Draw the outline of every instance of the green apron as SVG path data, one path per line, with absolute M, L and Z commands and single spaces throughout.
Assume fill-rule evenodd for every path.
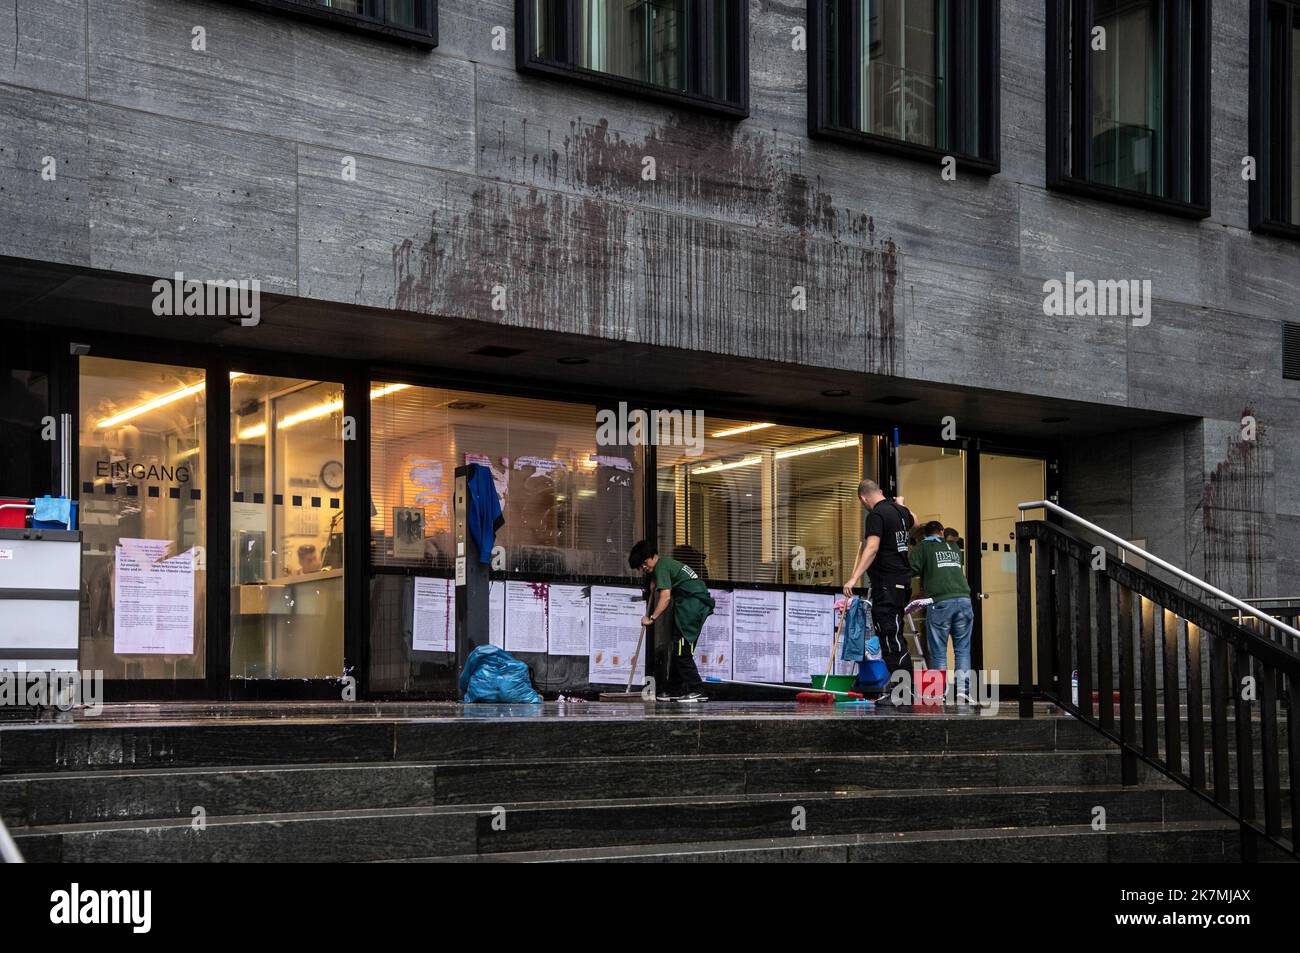
M 685 593 L 673 598 L 675 631 L 676 638 L 681 638 L 694 645 L 706 620 L 713 612 L 715 604 L 711 596 L 706 593 Z

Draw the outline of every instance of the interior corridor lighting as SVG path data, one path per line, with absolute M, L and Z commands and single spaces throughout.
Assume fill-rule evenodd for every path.
M 775 426 L 773 423 L 755 423 L 715 432 L 711 436 L 715 438 L 724 438 L 768 428 Z
M 777 450 L 774 455 L 777 460 L 814 453 L 858 446 L 859 438 L 850 437 L 831 441 Z M 689 471 L 691 475 L 696 475 L 719 472 L 736 468 L 756 465 L 762 461 L 762 455 L 749 455 L 737 461 L 705 465 L 698 467 L 690 466 Z
M 205 380 L 197 383 L 163 395 L 129 409 L 118 414 L 100 421 L 96 426 L 100 429 L 108 429 L 133 418 L 171 404 L 186 397 L 202 392 L 205 388 Z M 244 376 L 242 372 L 231 372 L 229 376 L 231 380 Z
M 277 426 L 277 430 L 288 429 L 300 423 L 317 419 L 342 410 L 344 401 L 340 398 L 316 405 L 294 414 L 287 415 Z M 388 384 L 371 390 L 369 399 L 373 400 L 409 388 L 410 384 Z M 238 438 L 246 440 L 264 436 L 267 431 L 267 424 L 263 422 L 238 432 Z

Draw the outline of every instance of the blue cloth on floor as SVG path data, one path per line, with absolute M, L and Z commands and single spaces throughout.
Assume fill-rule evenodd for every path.
M 844 635 L 842 642 L 841 661 L 861 662 L 865 655 L 868 626 L 868 619 L 865 605 L 859 597 L 853 596 L 846 609 L 846 617 L 843 623 Z
M 479 562 L 485 564 L 490 564 L 495 541 L 495 533 L 505 523 L 495 485 L 490 468 L 477 464 L 472 464 L 467 483 L 469 496 L 467 519 L 468 529 L 479 551 Z
M 459 682 L 461 692 L 465 703 L 483 702 L 505 704 L 541 704 L 542 698 L 532 687 L 527 666 L 496 645 L 483 645 L 475 648 L 469 655 Z
M 72 501 L 66 498 L 53 498 L 48 495 L 34 499 L 33 526 L 38 522 L 50 524 L 58 524 L 63 527 L 70 527 L 72 522 Z

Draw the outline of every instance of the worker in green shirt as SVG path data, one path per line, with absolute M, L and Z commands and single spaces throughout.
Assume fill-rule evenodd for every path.
M 973 623 L 973 612 L 970 589 L 964 572 L 962 550 L 945 539 L 943 523 L 932 521 L 924 525 L 925 537 L 910 553 L 910 563 L 914 574 L 919 576 L 925 593 L 934 602 L 926 611 L 927 641 L 933 668 L 946 668 L 949 635 L 952 640 L 955 664 L 956 698 L 959 703 L 972 704 L 969 692 L 971 661 L 970 640 Z
M 694 661 L 694 650 L 704 622 L 712 612 L 715 605 L 706 585 L 692 568 L 679 561 L 659 555 L 653 543 L 643 540 L 635 544 L 629 555 L 629 566 L 651 575 L 658 594 L 654 609 L 640 621 L 643 626 L 652 626 L 671 606 L 673 610 L 673 635 L 668 674 L 667 698 L 688 703 L 708 701 L 700 690 L 703 686 Z

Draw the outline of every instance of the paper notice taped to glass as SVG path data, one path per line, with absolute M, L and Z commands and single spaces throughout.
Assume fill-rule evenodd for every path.
M 123 538 L 115 549 L 114 610 L 114 654 L 192 655 L 194 650 L 195 563 L 193 548 L 174 556 L 167 555 L 173 545 L 171 540 L 135 539 Z

